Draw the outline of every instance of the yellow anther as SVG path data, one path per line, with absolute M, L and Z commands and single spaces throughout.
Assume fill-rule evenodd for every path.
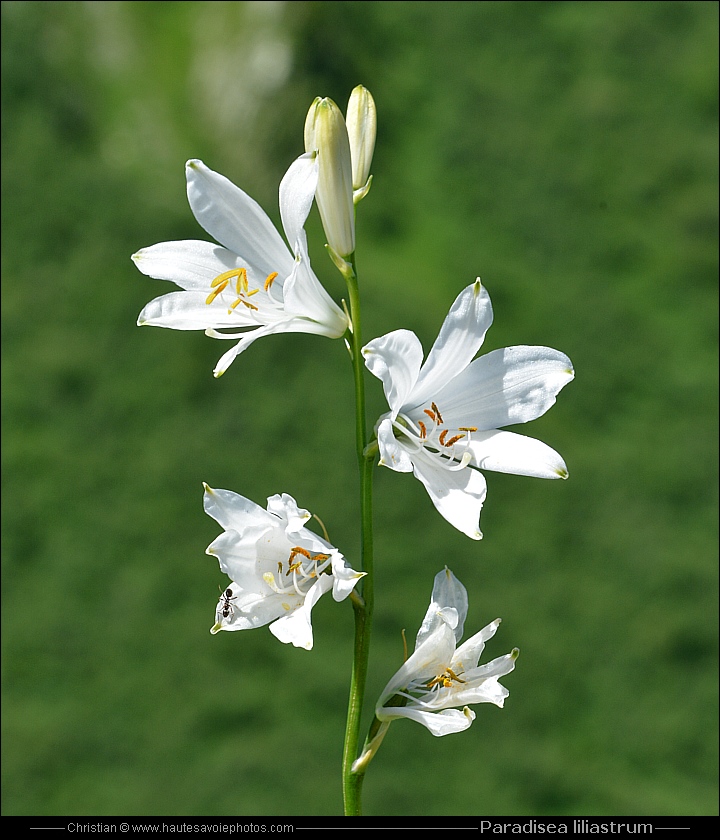
M 291 574 L 293 572 L 297 571 L 302 565 L 302 561 L 298 561 L 291 563 L 289 563 L 288 570 L 286 573 L 286 576 Z
M 226 281 L 228 282 L 233 278 L 242 276 L 244 274 L 245 278 L 247 273 L 245 268 L 237 268 L 222 273 L 215 278 L 211 283 L 212 288 Z
M 437 417 L 439 423 L 443 423 L 443 419 L 439 409 L 438 409 L 437 405 L 433 402 L 432 401 L 431 406 Z
M 258 311 L 258 307 L 247 301 L 242 298 L 240 298 L 240 302 L 242 302 L 245 307 L 252 310 Z
M 260 291 L 259 288 L 258 288 L 248 291 L 246 288 L 246 295 L 249 297 L 253 295 L 258 293 Z
M 458 427 L 458 430 L 464 432 L 475 432 L 477 431 L 477 427 Z
M 225 280 L 218 285 L 211 291 L 206 300 L 206 305 L 210 305 L 224 290 L 227 286 L 229 281 Z
M 268 291 L 277 277 L 279 272 L 274 272 L 269 274 L 265 281 L 264 286 L 264 291 Z
M 238 271 L 236 287 L 237 293 L 239 296 L 243 292 L 247 292 L 249 287 L 248 283 L 247 270 L 244 268 L 242 268 Z

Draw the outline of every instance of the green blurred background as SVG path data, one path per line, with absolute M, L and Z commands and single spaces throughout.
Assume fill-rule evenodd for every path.
M 344 110 L 351 87 L 361 82 L 373 92 L 380 115 L 373 188 L 359 208 L 358 251 L 366 340 L 401 326 L 415 330 L 428 350 L 454 296 L 479 274 L 491 293 L 496 319 L 484 348 L 543 343 L 568 353 L 578 373 L 549 414 L 521 430 L 559 449 L 570 469 L 567 483 L 489 474 L 482 543 L 471 542 L 436 515 L 420 483 L 385 469 L 376 472 L 377 609 L 364 730 L 375 698 L 402 660 L 401 629 L 413 639 L 428 604 L 433 576 L 447 563 L 470 590 L 469 633 L 500 615 L 505 621 L 485 656 L 522 649 L 505 710 L 482 705 L 470 731 L 440 739 L 406 720 L 393 725 L 364 782 L 366 815 L 704 815 L 717 813 L 717 3 L 701 2 L 2 2 L 3 814 L 10 815 L 329 815 L 342 813 L 339 769 L 352 644 L 352 610 L 327 598 L 315 609 L 313 652 L 281 646 L 267 630 L 209 635 L 219 587 L 227 581 L 204 551 L 219 529 L 201 510 L 202 480 L 258 500 L 285 491 L 324 519 L 332 539 L 352 561 L 358 549 L 352 379 L 343 344 L 311 336 L 275 336 L 257 343 L 217 381 L 210 372 L 226 346 L 200 334 L 134 327 L 144 303 L 172 287 L 139 274 L 129 256 L 141 247 L 170 239 L 207 238 L 190 213 L 184 193 L 184 161 L 197 156 L 244 188 L 277 220 L 277 186 L 290 161 L 301 152 L 304 114 L 315 95 L 332 96 Z M 315 269 L 337 300 L 344 294 L 314 211 L 308 226 Z M 379 383 L 368 378 L 370 421 L 384 409 Z

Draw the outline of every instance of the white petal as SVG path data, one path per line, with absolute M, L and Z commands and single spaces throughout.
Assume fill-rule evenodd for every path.
M 207 305 L 208 291 L 191 290 L 172 292 L 152 300 L 144 307 L 138 318 L 138 325 L 149 325 L 181 330 L 201 330 L 231 328 L 236 329 L 246 327 L 257 322 L 246 316 L 241 307 L 230 312 L 226 307 L 215 305 Z
M 318 178 L 318 164 L 316 155 L 307 153 L 301 156 L 292 163 L 281 182 L 279 190 L 279 199 L 281 218 L 288 241 L 293 252 L 297 252 L 296 244 L 300 238 L 304 240 L 304 226 L 310 211 L 315 194 Z
M 509 691 L 503 686 L 499 684 L 497 676 L 483 681 L 479 684 L 467 685 L 460 685 L 457 691 L 453 692 L 452 703 L 452 707 L 464 704 L 491 703 L 502 708 L 504 704 L 504 700 L 509 696 Z
M 541 441 L 511 432 L 503 431 L 474 432 L 469 447 L 473 454 L 473 461 L 480 469 L 552 479 L 569 477 L 565 463 L 559 454 Z
M 212 336 L 216 338 L 239 338 L 238 343 L 220 358 L 213 372 L 214 376 L 218 377 L 225 373 L 236 357 L 258 339 L 269 335 L 294 332 L 321 335 L 329 337 L 338 337 L 328 332 L 328 328 L 324 325 L 301 317 L 295 317 L 260 327 L 241 335 L 227 335 L 217 334 Z
M 493 351 L 474 361 L 434 397 L 441 410 L 447 427 L 474 426 L 481 430 L 493 430 L 508 425 L 530 421 L 542 415 L 555 403 L 557 394 L 574 376 L 571 362 L 565 354 L 547 347 L 517 346 Z
M 331 562 L 333 573 L 333 597 L 335 601 L 341 601 L 348 597 L 360 579 L 367 574 L 364 572 L 356 572 L 345 560 L 343 556 L 334 549 Z
M 467 671 L 476 667 L 487 641 L 494 636 L 501 622 L 500 618 L 496 620 L 471 637 L 458 647 L 453 658 L 453 662 L 451 666 L 456 673 Z
M 220 489 L 214 489 L 205 484 L 203 503 L 205 512 L 219 523 L 226 530 L 234 530 L 241 532 L 247 527 L 254 526 L 267 527 L 275 524 L 275 520 L 262 508 L 250 500 L 232 491 Z
M 191 208 L 198 222 L 212 237 L 241 258 L 241 265 L 245 260 L 267 274 L 276 271 L 285 278 L 292 270 L 293 259 L 284 241 L 265 212 L 256 201 L 226 178 L 210 169 L 198 160 L 191 160 L 186 164 L 187 194 Z
M 285 612 L 280 597 L 273 593 L 260 593 L 253 591 L 244 591 L 234 581 L 229 587 L 232 591 L 229 614 L 226 618 L 222 616 L 222 608 L 226 600 L 222 595 L 216 609 L 216 616 L 217 622 L 210 632 L 216 633 L 220 630 L 234 631 L 257 628 L 266 625 L 275 620 Z
M 293 611 L 284 615 L 270 626 L 270 630 L 282 643 L 291 643 L 295 646 L 310 650 L 313 645 L 313 634 L 311 620 L 311 612 L 313 607 L 322 595 L 332 587 L 332 578 L 328 575 L 321 575 L 308 592 L 302 605 Z
M 241 533 L 230 529 L 226 530 L 215 539 L 206 550 L 206 554 L 214 557 L 218 560 L 221 571 L 233 580 L 244 590 L 269 594 L 271 591 L 260 575 L 258 568 L 258 543 L 268 532 L 272 530 L 271 526 L 257 526 L 244 528 Z
M 424 485 L 433 503 L 438 511 L 448 522 L 471 538 L 478 540 L 483 537 L 479 527 L 480 514 L 486 495 L 486 482 L 484 476 L 476 470 L 469 468 L 453 471 L 441 466 L 432 455 L 423 453 L 413 454 L 414 474 Z
M 415 387 L 422 363 L 423 353 L 422 345 L 416 335 L 408 330 L 396 330 L 368 343 L 362 351 L 368 370 L 382 381 L 386 398 L 394 418 L 401 409 Z
M 452 610 L 456 616 L 454 622 L 448 622 L 453 630 L 456 640 L 459 641 L 462 637 L 464 621 L 467 615 L 468 603 L 467 591 L 463 585 L 447 567 L 435 576 L 430 606 L 417 636 L 416 647 L 432 632 L 441 620 L 446 620 L 447 610 Z
M 387 417 L 378 424 L 376 432 L 380 456 L 379 464 L 400 472 L 411 472 L 413 468 L 413 463 L 409 454 L 411 450 L 403 444 L 395 436 L 391 419 Z
M 293 270 L 283 286 L 284 305 L 288 314 L 303 316 L 324 325 L 329 337 L 340 337 L 347 331 L 349 324 L 347 316 L 335 303 L 324 288 L 312 270 L 306 248 L 304 231 L 301 231 L 301 238 Z
M 132 258 L 138 269 L 144 274 L 153 278 L 172 281 L 182 288 L 189 290 L 205 290 L 206 297 L 209 292 L 212 281 L 220 274 L 240 266 L 237 255 L 223 247 L 214 243 L 196 240 L 183 240 L 160 243 L 140 250 Z
M 467 730 L 475 718 L 475 713 L 467 707 L 463 710 L 449 709 L 438 712 L 429 712 L 421 710 L 416 707 L 388 707 L 377 710 L 376 715 L 381 720 L 389 720 L 403 718 L 413 720 L 423 725 L 435 736 L 441 736 Z
M 475 283 L 467 287 L 458 296 L 452 306 L 429 353 L 407 406 L 408 410 L 435 399 L 437 394 L 447 382 L 464 369 L 474 357 L 482 344 L 486 333 L 492 322 L 492 310 L 489 295 L 478 279 Z
M 282 521 L 278 524 L 285 529 L 286 533 L 293 533 L 303 529 L 304 525 L 311 517 L 311 513 L 307 510 L 299 508 L 294 498 L 288 494 L 284 493 L 282 494 L 276 494 L 268 498 L 267 503 L 267 511 L 277 517 Z

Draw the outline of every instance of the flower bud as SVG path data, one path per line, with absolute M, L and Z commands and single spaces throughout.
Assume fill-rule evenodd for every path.
M 345 258 L 355 251 L 354 215 L 351 153 L 346 125 L 340 110 L 331 99 L 317 97 L 311 106 L 305 122 L 305 151 L 318 153 L 319 172 L 316 199 L 329 247 L 339 256 Z
M 353 186 L 356 202 L 365 195 L 369 186 L 369 178 L 376 137 L 377 123 L 376 107 L 372 96 L 367 89 L 360 85 L 352 91 L 348 105 L 346 121 L 351 151 Z

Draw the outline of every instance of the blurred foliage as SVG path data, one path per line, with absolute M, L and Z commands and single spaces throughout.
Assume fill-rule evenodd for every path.
M 352 641 L 349 607 L 321 601 L 315 612 L 316 646 L 311 653 L 281 646 L 267 631 L 209 636 L 221 574 L 203 551 L 218 531 L 200 507 L 202 480 L 255 499 L 285 491 L 323 518 L 333 540 L 351 559 L 357 554 L 357 483 L 352 441 L 353 386 L 343 344 L 309 336 L 276 336 L 257 343 L 218 381 L 210 373 L 225 347 L 199 334 L 134 328 L 137 312 L 167 286 L 139 275 L 128 258 L 141 247 L 169 239 L 203 238 L 184 197 L 183 163 L 196 156 L 241 185 L 277 219 L 277 183 L 301 149 L 304 114 L 314 95 L 331 95 L 343 108 L 352 87 L 362 82 L 374 93 L 380 115 L 373 188 L 359 208 L 358 252 L 367 339 L 399 327 L 414 329 L 428 349 L 452 300 L 479 272 L 492 295 L 496 319 L 485 348 L 544 343 L 569 353 L 578 374 L 551 412 L 526 429 L 562 452 L 571 472 L 568 483 L 489 474 L 482 543 L 470 542 L 436 515 L 419 481 L 381 469 L 376 477 L 377 609 L 366 712 L 402 659 L 401 628 L 412 639 L 425 612 L 434 574 L 447 563 L 470 590 L 469 633 L 499 615 L 505 620 L 487 656 L 522 650 L 505 710 L 482 706 L 469 732 L 437 740 L 410 721 L 394 724 L 367 776 L 364 796 L 367 815 L 704 815 L 717 813 L 717 4 L 704 2 L 550 2 L 2 2 L 3 814 L 8 815 L 322 815 L 342 813 L 339 771 Z M 308 225 L 316 271 L 337 298 L 343 294 L 314 212 Z M 383 408 L 375 380 L 368 382 L 371 421 Z

